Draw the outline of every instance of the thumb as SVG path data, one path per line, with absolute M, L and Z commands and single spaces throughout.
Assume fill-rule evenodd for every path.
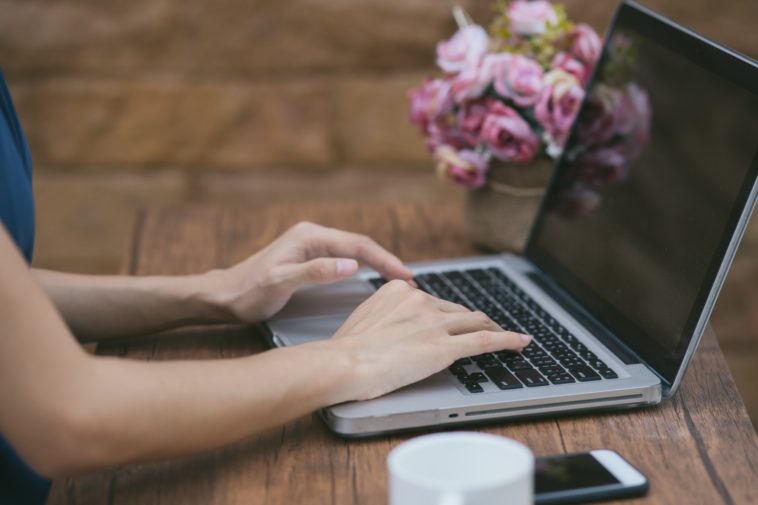
M 341 258 L 318 258 L 300 264 L 293 267 L 291 281 L 298 286 L 307 283 L 329 283 L 347 279 L 352 277 L 358 271 L 358 263 L 355 259 Z

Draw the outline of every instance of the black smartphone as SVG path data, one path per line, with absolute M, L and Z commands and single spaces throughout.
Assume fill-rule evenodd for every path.
M 649 485 L 647 478 L 617 453 L 615 451 L 603 449 L 582 453 L 567 454 L 541 458 L 537 458 L 535 464 L 535 505 L 575 504 L 593 501 L 602 501 L 643 495 L 647 492 Z

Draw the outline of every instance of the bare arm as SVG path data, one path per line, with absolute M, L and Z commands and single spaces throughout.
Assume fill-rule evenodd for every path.
M 358 270 L 355 259 L 363 261 L 389 278 L 411 279 L 412 274 L 400 260 L 367 237 L 308 223 L 300 223 L 289 230 L 269 246 L 232 268 L 187 276 L 156 276 L 144 277 L 79 275 L 35 269 L 34 274 L 76 337 L 85 342 L 127 337 L 193 324 L 232 323 L 253 323 L 270 317 L 284 305 L 295 289 L 306 283 L 339 281 L 351 277 Z
M 82 342 L 101 341 L 116 338 L 121 338 L 165 330 L 191 324 L 208 324 L 231 321 L 230 313 L 214 302 L 208 287 L 211 274 L 180 276 L 154 276 L 144 277 L 83 275 L 33 269 L 34 275 L 61 314 L 74 335 Z
M 372 398 L 441 370 L 459 357 L 506 348 L 519 350 L 527 341 L 518 335 L 503 331 L 482 314 L 430 297 L 400 281 L 391 282 L 358 308 L 331 340 L 230 360 L 170 362 L 140 362 L 90 356 L 82 350 L 0 226 L 0 406 L 0 430 L 31 466 L 48 477 L 64 475 L 125 463 L 161 459 L 220 447 L 323 406 L 350 400 Z

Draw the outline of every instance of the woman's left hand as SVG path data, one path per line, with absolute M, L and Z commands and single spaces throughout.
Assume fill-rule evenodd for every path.
M 231 268 L 209 272 L 205 277 L 208 282 L 214 304 L 220 308 L 230 322 L 252 323 L 264 320 L 272 316 L 282 308 L 298 288 L 306 284 L 331 283 L 351 278 L 358 270 L 358 260 L 362 261 L 388 279 L 412 280 L 413 274 L 399 259 L 366 236 L 325 227 L 302 221 L 291 228 L 264 249 Z

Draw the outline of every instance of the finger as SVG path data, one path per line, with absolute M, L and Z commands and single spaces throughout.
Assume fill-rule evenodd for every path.
M 468 307 L 455 303 L 438 298 L 431 295 L 427 295 L 432 299 L 432 303 L 435 308 L 442 312 L 447 313 L 471 313 L 471 311 Z
M 337 282 L 343 280 L 348 279 L 355 275 L 358 269 L 358 264 L 356 260 L 349 258 L 318 258 L 303 263 L 290 265 L 286 266 L 286 270 L 282 276 L 284 285 L 294 289 L 306 284 L 317 284 Z
M 479 311 L 475 312 L 462 312 L 450 313 L 445 316 L 444 326 L 448 331 L 450 335 L 458 335 L 472 333 L 481 330 L 498 331 L 500 332 L 505 331 L 485 314 Z
M 500 331 L 481 330 L 471 333 L 448 336 L 448 343 L 456 349 L 456 354 L 462 357 L 503 350 L 520 351 L 531 342 L 531 337 L 527 335 L 506 331 Z
M 471 312 L 468 308 L 461 305 L 440 299 L 421 290 L 412 288 L 406 283 L 396 280 L 394 286 L 401 286 L 405 283 L 405 288 L 402 293 L 395 291 L 387 294 L 396 300 L 395 305 L 412 304 L 418 309 L 436 311 L 445 313 L 458 312 Z M 391 291 L 390 287 L 387 291 Z
M 323 228 L 313 239 L 317 241 L 315 245 L 331 256 L 349 257 L 361 260 L 388 279 L 398 279 L 409 280 L 413 279 L 413 273 L 403 263 L 400 259 L 366 236 L 330 228 Z
M 385 284 L 377 291 L 355 309 L 351 315 L 362 316 L 365 314 L 374 314 L 378 316 L 384 314 L 399 304 L 404 303 L 408 295 L 416 290 L 403 281 L 398 280 L 394 280 Z
M 399 303 L 404 303 L 409 293 L 418 292 L 405 282 L 400 280 L 394 280 L 387 283 L 354 310 L 340 329 L 339 333 L 346 331 L 356 331 L 362 327 L 369 327 L 377 321 L 388 315 Z

